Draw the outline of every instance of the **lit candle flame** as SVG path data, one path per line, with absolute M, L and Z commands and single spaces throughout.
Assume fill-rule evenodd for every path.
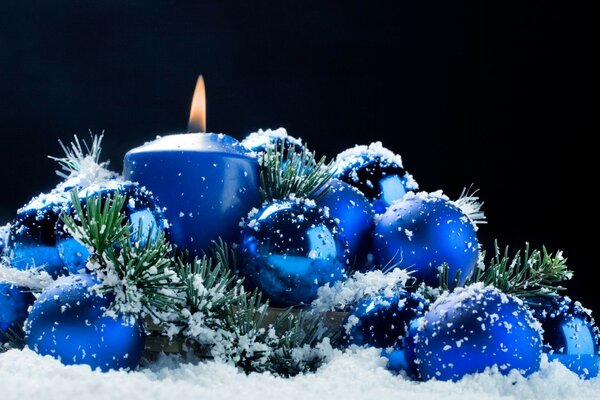
M 192 101 L 188 126 L 188 132 L 206 132 L 206 101 L 205 86 L 203 76 L 199 74 Z

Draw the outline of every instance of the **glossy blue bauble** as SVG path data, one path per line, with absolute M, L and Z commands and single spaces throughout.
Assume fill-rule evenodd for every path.
M 126 222 L 131 224 L 135 234 L 140 233 L 142 246 L 149 239 L 157 238 L 158 232 L 166 230 L 166 222 L 162 213 L 158 208 L 152 194 L 145 189 L 136 184 L 128 182 L 110 181 L 105 183 L 92 185 L 82 190 L 78 193 L 82 208 L 85 212 L 86 199 L 92 196 L 99 195 L 105 198 L 109 196 L 114 197 L 114 193 L 118 192 L 125 197 L 125 203 L 122 212 L 128 217 Z M 89 257 L 89 252 L 85 245 L 70 235 L 65 229 L 64 222 L 60 219 L 56 225 L 57 246 L 60 258 L 70 272 L 77 272 L 83 270 Z M 72 215 L 76 214 L 72 206 L 69 211 Z
M 598 330 L 589 310 L 584 309 L 579 302 L 574 302 L 567 297 L 557 297 L 549 299 L 533 299 L 531 303 L 539 303 L 531 307 L 534 315 L 540 322 L 544 331 L 543 336 L 544 350 L 550 361 L 557 360 L 582 378 L 591 378 L 599 375 L 599 363 Z
M 487 367 L 497 366 L 501 374 L 507 374 L 512 370 L 517 370 L 526 376 L 538 370 L 540 365 L 542 350 L 542 337 L 535 327 L 535 320 L 528 309 L 521 301 L 494 288 L 477 284 L 454 292 L 437 300 L 419 322 L 418 328 L 410 330 L 408 344 L 414 356 L 420 378 L 426 380 L 432 379 L 457 381 L 468 374 L 483 372 Z
M 383 213 L 393 202 L 402 198 L 407 192 L 417 190 L 418 185 L 411 175 L 404 170 L 400 156 L 383 147 L 379 141 L 368 146 L 356 146 L 337 155 L 335 177 L 357 188 L 369 199 L 373 202 L 373 207 L 376 213 Z
M 329 212 L 329 216 L 336 220 L 344 235 L 348 243 L 348 259 L 353 269 L 364 271 L 367 266 L 367 257 L 371 249 L 371 235 L 374 227 L 372 206 L 362 193 L 352 186 L 336 179 L 332 179 L 325 188 L 329 191 L 316 203 L 320 207 L 327 207 Z
M 0 343 L 3 343 L 5 336 L 1 333 L 16 333 L 21 331 L 24 322 L 28 314 L 28 308 L 34 303 L 34 295 L 23 288 L 19 288 L 7 283 L 0 283 Z
M 42 194 L 35 198 L 22 208 L 18 210 L 16 218 L 11 224 L 7 253 L 11 264 L 15 268 L 22 270 L 33 268 L 43 269 L 54 277 L 70 273 L 60 258 L 56 245 L 55 226 L 59 218 L 60 212 L 69 204 L 68 193 L 53 192 L 48 194 Z
M 115 319 L 104 315 L 112 300 L 109 296 L 102 296 L 89 288 L 98 283 L 92 276 L 83 274 L 61 277 L 43 291 L 39 298 L 35 301 L 25 325 L 26 334 L 25 339 L 27 347 L 42 355 L 50 355 L 58 359 L 64 364 L 87 364 L 94 369 L 99 367 L 102 371 L 124 368 L 133 369 L 138 365 L 144 346 L 144 336 L 139 323 L 129 324 L 122 318 Z
M 286 155 L 291 145 L 296 153 L 302 153 L 304 146 L 301 140 L 287 134 L 286 129 L 282 128 L 273 130 L 269 129 L 265 130 L 261 129 L 257 132 L 252 133 L 242 140 L 241 144 L 249 150 L 256 153 L 259 155 L 266 153 L 268 149 L 279 151 L 283 142 L 285 141 L 284 154 L 284 160 L 287 156 Z
M 446 263 L 449 267 L 449 276 L 453 279 L 460 270 L 459 282 L 463 284 L 472 272 L 479 258 L 479 245 L 474 225 L 462 211 L 447 199 L 421 193 L 417 195 L 409 195 L 404 199 L 395 203 L 383 214 L 376 218 L 376 225 L 373 237 L 374 256 L 375 264 L 382 269 L 392 265 L 411 270 L 418 282 L 424 282 L 428 285 L 436 287 L 439 283 L 439 267 Z
M 225 241 L 234 241 L 238 238 L 240 221 L 252 208 L 260 205 L 258 165 L 257 159 L 249 153 L 247 149 L 230 136 L 219 134 L 181 134 L 163 137 L 128 152 L 124 160 L 124 177 L 145 187 L 154 194 L 169 223 L 170 240 L 181 250 L 188 250 L 193 255 L 200 255 L 212 246 L 212 242 L 220 237 Z
M 326 217 L 320 209 L 290 201 L 276 201 L 261 209 L 248 223 L 242 232 L 241 245 L 242 264 L 239 272 L 245 279 L 245 283 L 249 289 L 259 288 L 269 300 L 271 305 L 283 307 L 297 305 L 306 305 L 316 298 L 318 288 L 328 283 L 332 284 L 344 278 L 346 266 L 346 242 L 335 221 Z
M 408 358 L 405 352 L 406 344 L 406 339 L 410 326 L 427 311 L 429 304 L 421 295 L 400 290 L 391 296 L 379 295 L 372 296 L 361 301 L 350 312 L 343 325 L 347 329 L 343 339 L 346 344 L 365 345 L 384 349 L 382 355 L 388 359 L 388 368 L 396 372 L 405 371 L 411 375 L 415 374 L 413 361 Z

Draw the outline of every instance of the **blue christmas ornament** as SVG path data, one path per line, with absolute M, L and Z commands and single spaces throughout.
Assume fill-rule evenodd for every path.
M 259 288 L 270 301 L 270 305 L 282 307 L 307 304 L 316 298 L 318 288 L 327 283 L 332 284 L 345 277 L 346 260 L 345 256 L 346 248 L 345 240 L 338 226 L 331 218 L 327 218 L 319 208 L 292 201 L 276 201 L 264 207 L 248 222 L 242 233 L 241 246 L 242 263 L 240 271 L 249 289 Z
M 47 194 L 42 194 L 35 198 L 22 208 L 18 210 L 16 218 L 11 224 L 7 253 L 11 264 L 15 268 L 22 270 L 33 268 L 43 269 L 54 277 L 65 274 L 69 272 L 60 258 L 56 245 L 55 226 L 59 218 L 60 213 L 69 203 L 68 193 L 60 192 L 54 192 Z
M 404 170 L 401 157 L 382 146 L 380 141 L 367 146 L 357 146 L 341 153 L 337 156 L 335 177 L 357 188 L 369 199 L 373 202 L 373 207 L 376 213 L 383 213 L 393 202 L 402 198 L 407 192 L 417 190 L 418 185 L 411 175 Z
M 414 357 L 419 377 L 425 380 L 433 379 L 458 381 L 467 374 L 482 372 L 488 367 L 497 366 L 502 375 L 516 369 L 525 376 L 539 370 L 542 350 L 542 339 L 539 331 L 535 328 L 536 322 L 528 309 L 519 299 L 503 293 L 495 288 L 477 284 L 466 288 L 462 288 L 437 300 L 415 328 L 410 330 L 408 342 L 410 358 Z
M 446 263 L 449 268 L 449 276 L 453 279 L 460 270 L 459 284 L 463 284 L 472 272 L 479 258 L 479 245 L 474 224 L 464 212 L 444 197 L 420 193 L 416 195 L 407 195 L 403 200 L 396 202 L 383 214 L 376 218 L 376 225 L 373 237 L 374 256 L 375 264 L 383 268 L 392 265 L 411 270 L 417 281 L 436 287 L 439 282 L 439 267 Z
M 221 134 L 206 134 L 197 133 L 165 136 L 128 152 L 124 160 L 124 177 L 149 189 L 155 196 L 169 223 L 170 240 L 181 250 L 189 250 L 192 255 L 200 255 L 211 247 L 213 241 L 220 237 L 225 241 L 235 241 L 239 234 L 239 223 L 252 208 L 260 205 L 259 179 L 257 159 L 249 153 L 247 149 L 232 137 Z
M 155 239 L 159 231 L 166 231 L 166 222 L 162 213 L 158 208 L 152 194 L 145 189 L 136 184 L 129 182 L 110 181 L 90 186 L 82 190 L 78 194 L 82 208 L 85 212 L 86 199 L 95 195 L 100 195 L 105 199 L 109 194 L 112 198 L 117 191 L 126 198 L 122 212 L 128 217 L 126 221 L 132 225 L 133 232 L 140 234 L 142 246 L 149 239 Z M 59 220 L 56 225 L 57 248 L 61 259 L 68 270 L 73 273 L 83 270 L 89 257 L 89 251 L 82 243 L 67 232 L 63 221 Z M 76 212 L 72 207 L 69 211 L 72 215 Z
M 392 296 L 378 295 L 367 298 L 358 303 L 349 314 L 344 324 L 346 331 L 343 339 L 346 344 L 365 345 L 384 349 L 382 355 L 388 359 L 388 368 L 397 372 L 404 370 L 410 375 L 414 375 L 414 360 L 408 359 L 405 351 L 406 345 L 405 341 L 411 324 L 424 315 L 429 306 L 428 301 L 418 294 L 401 290 L 396 292 Z
M 34 303 L 34 295 L 22 288 L 19 288 L 7 283 L 0 283 L 0 343 L 3 343 L 5 337 L 1 334 L 21 331 L 23 324 L 28 314 L 28 308 Z
M 573 302 L 569 297 L 557 297 L 549 299 L 532 299 L 530 303 L 538 303 L 531 306 L 533 314 L 541 323 L 543 330 L 543 350 L 547 355 L 550 361 L 557 360 L 579 376 L 586 379 L 598 376 L 599 372 L 599 342 L 598 329 L 592 317 L 590 311 L 583 308 L 579 302 Z
M 298 139 L 287 134 L 286 129 L 282 128 L 274 130 L 269 129 L 265 130 L 259 129 L 259 131 L 250 134 L 241 142 L 244 147 L 260 156 L 262 154 L 266 153 L 268 149 L 275 150 L 279 150 L 283 142 L 285 141 L 284 154 L 284 159 L 290 146 L 292 146 L 296 153 L 302 153 L 304 146 L 301 139 Z
M 130 324 L 122 317 L 115 319 L 104 314 L 112 300 L 110 296 L 100 295 L 91 288 L 98 283 L 90 274 L 63 276 L 46 288 L 35 302 L 25 325 L 26 334 L 25 339 L 27 347 L 42 355 L 50 355 L 58 359 L 64 364 L 87 364 L 94 369 L 99 368 L 103 371 L 122 368 L 133 369 L 138 365 L 144 346 L 144 336 L 139 323 Z
M 336 220 L 344 235 L 348 244 L 348 259 L 351 266 L 358 270 L 364 271 L 368 264 L 367 257 L 371 249 L 371 235 L 374 227 L 372 206 L 362 193 L 350 185 L 336 179 L 332 179 L 327 186 L 328 192 L 316 203 L 320 207 L 327 207 L 330 217 Z

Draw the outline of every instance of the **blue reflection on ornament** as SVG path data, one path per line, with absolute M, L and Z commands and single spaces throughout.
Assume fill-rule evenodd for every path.
M 319 287 L 327 283 L 331 284 L 345 277 L 345 240 L 338 227 L 332 219 L 325 217 L 320 209 L 289 201 L 277 201 L 264 208 L 248 222 L 242 233 L 241 245 L 242 265 L 239 272 L 245 277 L 245 283 L 249 289 L 259 288 L 274 306 L 287 306 L 307 304 L 315 298 Z
M 343 325 L 346 329 L 344 340 L 346 344 L 365 345 L 383 348 L 382 355 L 388 359 L 388 369 L 398 372 L 402 370 L 411 375 L 415 374 L 413 360 L 408 359 L 405 351 L 407 334 L 412 323 L 418 318 L 422 317 L 428 308 L 429 304 L 422 296 L 401 290 L 388 297 L 380 294 L 365 299 L 358 303 L 350 312 Z
M 124 158 L 124 177 L 150 189 L 169 222 L 169 239 L 181 250 L 188 250 L 193 255 L 201 255 L 211 247 L 213 241 L 220 237 L 225 241 L 236 241 L 239 234 L 239 223 L 252 208 L 260 205 L 258 162 L 238 141 L 229 136 L 221 134 L 182 134 L 166 136 L 129 151 Z
M 550 361 L 557 360 L 579 376 L 586 379 L 598 376 L 599 372 L 599 363 L 598 330 L 589 310 L 584 309 L 579 302 L 573 302 L 569 297 L 557 297 L 549 299 L 534 298 L 530 301 L 534 315 L 540 322 L 544 331 L 543 336 L 544 345 L 543 349 Z
M 34 303 L 34 295 L 25 289 L 16 287 L 10 284 L 0 283 L 0 344 L 4 341 L 4 337 L 3 333 L 19 332 L 22 328 L 24 322 L 28 314 L 28 308 Z
M 159 231 L 165 231 L 166 223 L 162 214 L 157 207 L 153 197 L 145 188 L 141 188 L 136 184 L 128 182 L 111 181 L 90 186 L 82 190 L 78 194 L 84 212 L 86 199 L 95 195 L 100 195 L 104 198 L 117 192 L 126 197 L 122 212 L 129 218 L 125 221 L 132 225 L 132 232 L 135 233 L 134 239 L 140 239 L 140 243 L 143 247 L 149 238 L 153 241 L 157 236 Z M 60 257 L 65 266 L 73 273 L 84 269 L 90 254 L 86 246 L 67 232 L 63 220 L 58 220 L 56 227 L 57 245 Z M 70 212 L 73 216 L 75 211 L 71 208 Z
M 126 368 L 132 369 L 138 365 L 144 346 L 144 336 L 139 323 L 129 324 L 122 316 L 115 319 L 104 314 L 113 299 L 107 295 L 102 296 L 90 288 L 98 283 L 90 274 L 61 277 L 43 291 L 32 307 L 31 312 L 25 324 L 26 332 L 25 342 L 28 347 L 42 355 L 50 355 L 58 359 L 64 364 L 84 364 L 103 370 Z
M 276 151 L 281 149 L 281 145 L 285 140 L 284 155 L 284 161 L 287 156 L 288 149 L 291 145 L 296 153 L 302 153 L 304 150 L 304 146 L 301 140 L 287 134 L 286 128 L 279 128 L 274 130 L 269 129 L 265 130 L 260 129 L 256 132 L 252 133 L 242 140 L 241 144 L 249 150 L 256 153 L 259 156 L 267 152 L 267 148 Z
M 460 270 L 459 284 L 463 284 L 472 272 L 479 258 L 479 245 L 475 227 L 466 214 L 451 202 L 444 198 L 424 193 L 409 195 L 401 201 L 396 202 L 383 214 L 377 217 L 373 240 L 375 264 L 383 268 L 392 265 L 411 270 L 417 280 L 431 286 L 437 286 L 439 282 L 439 267 L 446 263 L 449 267 L 449 276 L 453 279 Z
M 357 188 L 369 199 L 373 202 L 373 207 L 376 213 L 383 213 L 395 201 L 403 198 L 406 193 L 418 189 L 418 185 L 411 175 L 404 170 L 400 156 L 383 147 L 379 141 L 368 146 L 357 146 L 341 153 L 337 156 L 335 177 Z
M 11 225 L 10 232 L 8 253 L 11 265 L 15 268 L 22 270 L 33 268 L 43 269 L 53 277 L 66 274 L 69 272 L 60 258 L 56 245 L 55 226 L 59 219 L 60 211 L 69 204 L 68 193 L 57 192 L 42 194 L 17 211 L 17 216 Z
M 371 205 L 362 193 L 350 185 L 333 178 L 326 187 L 329 191 L 316 203 L 320 207 L 327 207 L 330 217 L 336 220 L 344 235 L 348 243 L 348 259 L 351 266 L 358 270 L 364 271 L 367 267 L 367 261 L 368 255 L 371 249 L 371 235 L 374 227 L 373 218 L 373 213 Z
M 483 371 L 488 367 L 496 365 L 502 374 L 507 374 L 512 370 L 517 370 L 526 376 L 539 369 L 542 350 L 542 339 L 535 327 L 535 320 L 528 309 L 521 301 L 494 288 L 477 284 L 454 292 L 437 300 L 421 320 L 416 329 L 410 329 L 408 342 L 409 352 L 414 352 L 418 373 L 422 379 L 459 380 L 466 375 Z

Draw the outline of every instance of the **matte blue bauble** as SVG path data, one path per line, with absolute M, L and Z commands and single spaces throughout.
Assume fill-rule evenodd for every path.
M 393 265 L 413 271 L 413 276 L 419 281 L 435 287 L 439 284 L 439 267 L 446 262 L 449 267 L 449 276 L 453 279 L 458 271 L 461 272 L 459 282 L 464 283 L 473 270 L 479 258 L 479 245 L 474 225 L 461 210 L 448 200 L 423 193 L 416 195 L 409 195 L 404 199 L 395 203 L 383 214 L 377 217 L 373 240 L 375 264 L 382 268 Z
M 0 344 L 4 341 L 4 337 L 3 333 L 17 332 L 21 331 L 24 322 L 28 314 L 28 308 L 34 303 L 34 297 L 32 293 L 26 291 L 26 289 L 16 287 L 10 284 L 0 283 Z
M 428 301 L 418 294 L 404 291 L 398 291 L 392 296 L 378 295 L 367 298 L 358 303 L 350 312 L 343 326 L 347 327 L 344 338 L 345 344 L 365 345 L 385 349 L 381 354 L 389 360 L 388 368 L 397 372 L 404 370 L 410 375 L 414 375 L 414 360 L 409 360 L 405 352 L 406 345 L 405 341 L 411 324 L 424 315 L 429 306 Z
M 542 351 L 542 337 L 535 327 L 535 320 L 528 309 L 521 301 L 494 288 L 477 284 L 454 292 L 437 300 L 419 322 L 417 329 L 410 329 L 408 344 L 414 354 L 415 360 L 420 378 L 427 380 L 432 379 L 457 381 L 468 374 L 483 372 L 487 367 L 497 366 L 502 375 L 516 369 L 525 376 L 539 370 Z
M 599 363 L 598 330 L 589 310 L 584 309 L 579 302 L 574 302 L 567 297 L 557 297 L 550 299 L 535 299 L 531 301 L 539 304 L 532 307 L 535 316 L 540 322 L 544 331 L 543 336 L 544 350 L 550 361 L 557 360 L 582 378 L 589 378 L 599 376 Z
M 169 222 L 170 239 L 181 250 L 189 250 L 192 255 L 200 255 L 212 246 L 212 242 L 220 237 L 225 241 L 236 241 L 239 234 L 239 223 L 252 208 L 260 205 L 258 162 L 241 144 L 230 136 L 219 134 L 182 134 L 163 137 L 128 152 L 124 160 L 124 177 L 149 189 L 156 197 L 158 203 Z
M 383 147 L 379 141 L 368 146 L 357 146 L 341 153 L 337 156 L 335 177 L 357 188 L 369 199 L 373 202 L 373 207 L 376 213 L 382 213 L 395 201 L 400 199 L 408 192 L 418 189 L 418 185 L 411 175 L 404 170 L 400 156 Z
M 332 284 L 344 278 L 346 265 L 346 242 L 335 221 L 325 217 L 321 209 L 289 201 L 276 201 L 263 208 L 248 223 L 242 232 L 241 247 L 242 263 L 240 271 L 249 289 L 258 288 L 270 301 L 271 305 L 280 307 L 307 304 L 316 298 L 318 288 L 328 283 Z
M 44 270 L 54 277 L 69 273 L 59 256 L 56 244 L 55 227 L 61 211 L 69 202 L 67 193 L 50 193 L 41 195 L 35 198 L 22 208 L 18 210 L 17 215 L 11 226 L 9 238 L 8 253 L 11 265 L 15 268 L 22 270 L 32 268 L 39 268 Z
M 123 368 L 133 369 L 138 365 L 144 346 L 144 336 L 138 323 L 130 325 L 122 318 L 115 319 L 104 315 L 112 300 L 109 296 L 101 296 L 89 288 L 98 283 L 92 276 L 83 274 L 62 277 L 45 289 L 35 302 L 25 324 L 26 332 L 25 342 L 28 347 L 42 355 L 50 355 L 58 359 L 64 364 L 86 364 L 94 368 L 99 368 L 104 371 Z
M 242 140 L 242 145 L 247 148 L 247 149 L 260 155 L 266 153 L 268 149 L 279 151 L 283 142 L 285 141 L 284 154 L 284 160 L 291 145 L 296 153 L 300 153 L 304 150 L 304 146 L 301 140 L 287 134 L 287 131 L 283 128 L 273 130 L 269 129 L 252 133 Z
M 358 270 L 364 271 L 367 266 L 367 257 L 371 249 L 371 235 L 374 227 L 372 206 L 362 193 L 352 186 L 336 179 L 332 179 L 326 187 L 329 191 L 316 203 L 320 207 L 327 207 L 329 211 L 329 216 L 336 220 L 344 235 L 348 243 L 348 259 L 351 266 Z
M 109 194 L 112 198 L 116 191 L 125 197 L 125 203 L 122 212 L 128 217 L 126 221 L 133 226 L 133 232 L 137 233 L 141 229 L 142 246 L 148 238 L 156 238 L 159 231 L 166 231 L 166 222 L 162 213 L 158 208 L 151 193 L 135 184 L 128 182 L 110 181 L 105 183 L 93 185 L 81 190 L 78 194 L 84 212 L 86 200 L 89 196 L 100 195 L 105 199 Z M 70 272 L 74 273 L 83 270 L 89 257 L 89 251 L 80 241 L 72 237 L 65 229 L 63 221 L 58 220 L 56 227 L 57 246 L 61 260 Z M 71 207 L 69 211 L 74 216 L 75 210 Z

